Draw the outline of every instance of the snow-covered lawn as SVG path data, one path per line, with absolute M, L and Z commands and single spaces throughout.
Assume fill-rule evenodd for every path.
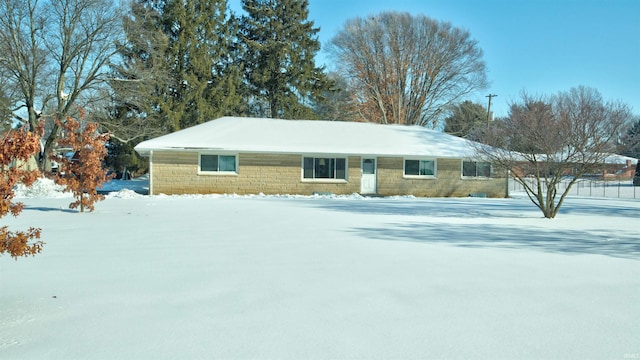
M 640 358 L 640 201 L 631 199 L 569 198 L 556 220 L 548 220 L 523 196 L 510 199 L 447 199 L 263 196 L 142 196 L 125 189 L 112 194 L 91 213 L 79 213 L 66 209 L 71 199 L 56 193 L 19 199 L 28 206 L 18 218 L 5 217 L 0 221 L 16 229 L 40 226 L 46 243 L 43 253 L 32 258 L 0 257 L 0 359 L 479 359 L 611 359 Z

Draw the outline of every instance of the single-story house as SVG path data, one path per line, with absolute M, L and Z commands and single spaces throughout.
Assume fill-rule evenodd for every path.
M 233 117 L 223 117 L 199 125 L 142 142 L 135 147 L 136 152 L 150 160 L 150 194 L 198 194 L 219 193 L 252 194 L 291 194 L 310 195 L 319 193 L 346 194 L 356 193 L 386 196 L 399 195 L 412 195 L 422 197 L 459 197 L 474 196 L 503 197 L 507 196 L 506 173 L 494 173 L 490 164 L 474 160 L 475 153 L 470 141 L 422 127 L 351 122 Z
M 639 160 L 634 158 L 616 154 L 611 154 L 606 158 L 602 168 L 602 178 L 605 180 L 628 180 L 634 178 L 636 166 Z

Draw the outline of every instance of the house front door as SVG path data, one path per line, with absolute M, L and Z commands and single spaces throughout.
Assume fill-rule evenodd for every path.
M 376 158 L 362 158 L 361 177 L 361 194 L 375 194 L 377 191 L 377 175 Z

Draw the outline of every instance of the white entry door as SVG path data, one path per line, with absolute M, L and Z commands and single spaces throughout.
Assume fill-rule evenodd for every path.
M 376 159 L 374 158 L 362 158 L 361 177 L 361 194 L 375 194 L 377 191 L 377 185 L 376 172 L 377 174 Z

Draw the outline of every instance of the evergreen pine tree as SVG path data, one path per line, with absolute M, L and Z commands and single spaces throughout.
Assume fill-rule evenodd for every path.
M 224 115 L 236 113 L 241 99 L 237 89 L 240 84 L 241 72 L 231 55 L 236 45 L 234 40 L 238 30 L 235 18 L 227 16 L 227 0 L 168 0 L 163 8 L 161 26 L 169 41 L 167 53 L 167 63 L 170 64 L 171 84 L 165 101 L 161 106 L 162 111 L 168 116 L 171 132 L 198 124 Z
M 138 115 L 149 119 L 152 126 L 160 129 L 163 133 L 175 131 L 223 116 L 237 114 L 241 105 L 240 87 L 242 72 L 234 62 L 233 52 L 237 50 L 237 20 L 227 14 L 227 0 L 165 0 L 137 0 L 132 3 L 132 10 L 126 28 L 128 42 L 120 47 L 124 65 L 115 70 L 123 79 L 134 79 L 140 82 L 137 86 L 146 91 L 138 92 L 136 97 L 144 98 L 119 110 L 120 114 L 133 109 Z M 126 94 L 127 84 L 123 84 L 121 93 Z M 131 96 L 119 96 L 130 100 L 135 98 Z
M 627 132 L 622 138 L 622 149 L 621 153 L 627 156 L 637 158 L 635 159 L 640 159 L 640 117 L 636 116 L 636 121 L 630 127 Z
M 145 139 L 162 135 L 168 132 L 167 120 L 160 111 L 160 103 L 165 97 L 169 82 L 169 66 L 166 61 L 166 55 L 168 44 L 168 38 L 162 31 L 160 27 L 161 20 L 158 6 L 152 6 L 148 0 L 137 0 L 130 3 L 131 8 L 123 20 L 123 26 L 125 37 L 125 41 L 117 43 L 120 60 L 111 64 L 111 75 L 110 85 L 112 92 L 111 101 L 106 107 L 106 112 L 101 114 L 94 114 L 102 127 L 108 130 L 112 138 L 122 143 L 137 143 Z
M 321 100 L 322 91 L 330 89 L 330 84 L 322 68 L 315 66 L 314 57 L 321 47 L 316 35 L 319 31 L 308 18 L 308 0 L 243 0 L 242 5 L 247 14 L 242 20 L 241 35 L 246 52 L 245 67 L 245 76 L 250 88 L 255 115 L 290 119 L 315 118 L 311 106 Z
M 482 105 L 466 100 L 452 107 L 449 116 L 445 118 L 445 123 L 444 132 L 453 135 L 470 139 L 475 140 L 476 133 L 479 129 L 486 128 L 487 124 L 487 110 Z

